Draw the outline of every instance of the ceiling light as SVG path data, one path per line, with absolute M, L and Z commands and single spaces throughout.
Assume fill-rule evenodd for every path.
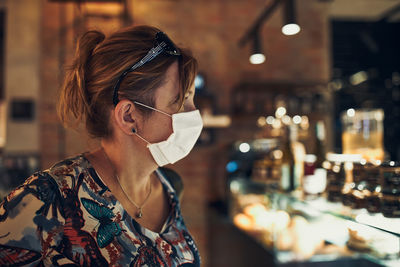
M 249 58 L 250 63 L 253 64 L 261 64 L 265 62 L 265 56 L 262 52 L 261 47 L 261 43 L 258 32 L 257 34 L 254 35 L 253 40 L 253 49 L 252 53 Z
M 287 24 L 282 27 L 282 33 L 286 35 L 294 35 L 298 33 L 299 31 L 300 33 L 300 27 L 299 25 L 294 23 L 289 23 L 291 24 Z
M 283 13 L 284 19 L 284 24 L 282 28 L 282 33 L 286 35 L 294 35 L 298 33 L 301 29 L 299 25 L 297 24 L 296 19 L 295 4 L 295 0 L 285 0 Z

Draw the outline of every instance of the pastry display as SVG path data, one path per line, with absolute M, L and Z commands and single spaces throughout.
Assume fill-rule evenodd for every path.
M 359 233 L 359 231 L 348 228 L 349 234 L 349 239 L 347 243 L 347 246 L 352 249 L 357 250 L 355 251 L 367 252 L 371 251 L 370 245 L 367 237 L 363 236 Z
M 275 248 L 282 251 L 293 251 L 297 259 L 301 260 L 308 259 L 314 255 L 317 251 L 323 247 L 324 243 L 323 239 L 317 235 L 309 235 L 313 231 L 312 226 L 304 217 L 296 215 L 292 217 L 285 210 L 269 210 L 263 205 L 259 203 L 253 203 L 243 207 L 242 212 L 237 214 L 233 217 L 233 221 L 236 226 L 257 238 L 267 246 Z

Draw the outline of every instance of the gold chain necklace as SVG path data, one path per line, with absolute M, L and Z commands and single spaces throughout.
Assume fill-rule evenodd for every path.
M 118 175 L 115 174 L 116 177 L 119 185 L 122 190 L 124 194 L 128 199 L 137 209 L 137 213 L 134 215 L 138 218 L 141 218 L 143 215 L 142 210 L 144 206 L 149 198 L 151 194 L 152 190 L 151 181 L 150 184 L 149 192 L 145 199 L 141 205 L 137 205 L 129 196 L 125 191 L 119 181 L 119 179 Z
M 105 156 L 107 160 L 111 165 L 113 169 L 115 178 L 116 178 L 119 185 L 119 186 L 126 197 L 137 209 L 137 213 L 135 215 L 138 219 L 142 218 L 143 214 L 142 210 L 143 208 L 150 196 L 152 191 L 152 187 L 151 182 L 150 180 L 150 185 L 149 192 L 141 205 L 137 205 L 129 196 L 125 191 L 121 184 L 118 176 L 113 165 L 112 164 L 108 156 L 105 152 L 104 148 L 102 148 L 103 153 Z

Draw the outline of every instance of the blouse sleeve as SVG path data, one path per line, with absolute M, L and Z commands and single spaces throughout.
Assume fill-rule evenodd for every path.
M 62 232 L 63 222 L 63 212 L 60 206 L 60 193 L 56 182 L 47 173 L 39 172 L 28 178 L 24 183 L 9 194 L 0 205 L 0 266 L 8 265 L 9 266 L 34 266 L 47 265 L 46 261 L 54 257 L 56 253 L 55 248 Z

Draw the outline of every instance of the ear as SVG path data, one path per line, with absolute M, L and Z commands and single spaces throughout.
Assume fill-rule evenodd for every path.
M 116 123 L 116 124 L 124 133 L 128 135 L 132 135 L 133 134 L 132 129 L 138 130 L 137 129 L 139 115 L 136 109 L 134 103 L 126 99 L 122 99 L 124 100 L 119 101 L 114 110 L 114 119 Z

